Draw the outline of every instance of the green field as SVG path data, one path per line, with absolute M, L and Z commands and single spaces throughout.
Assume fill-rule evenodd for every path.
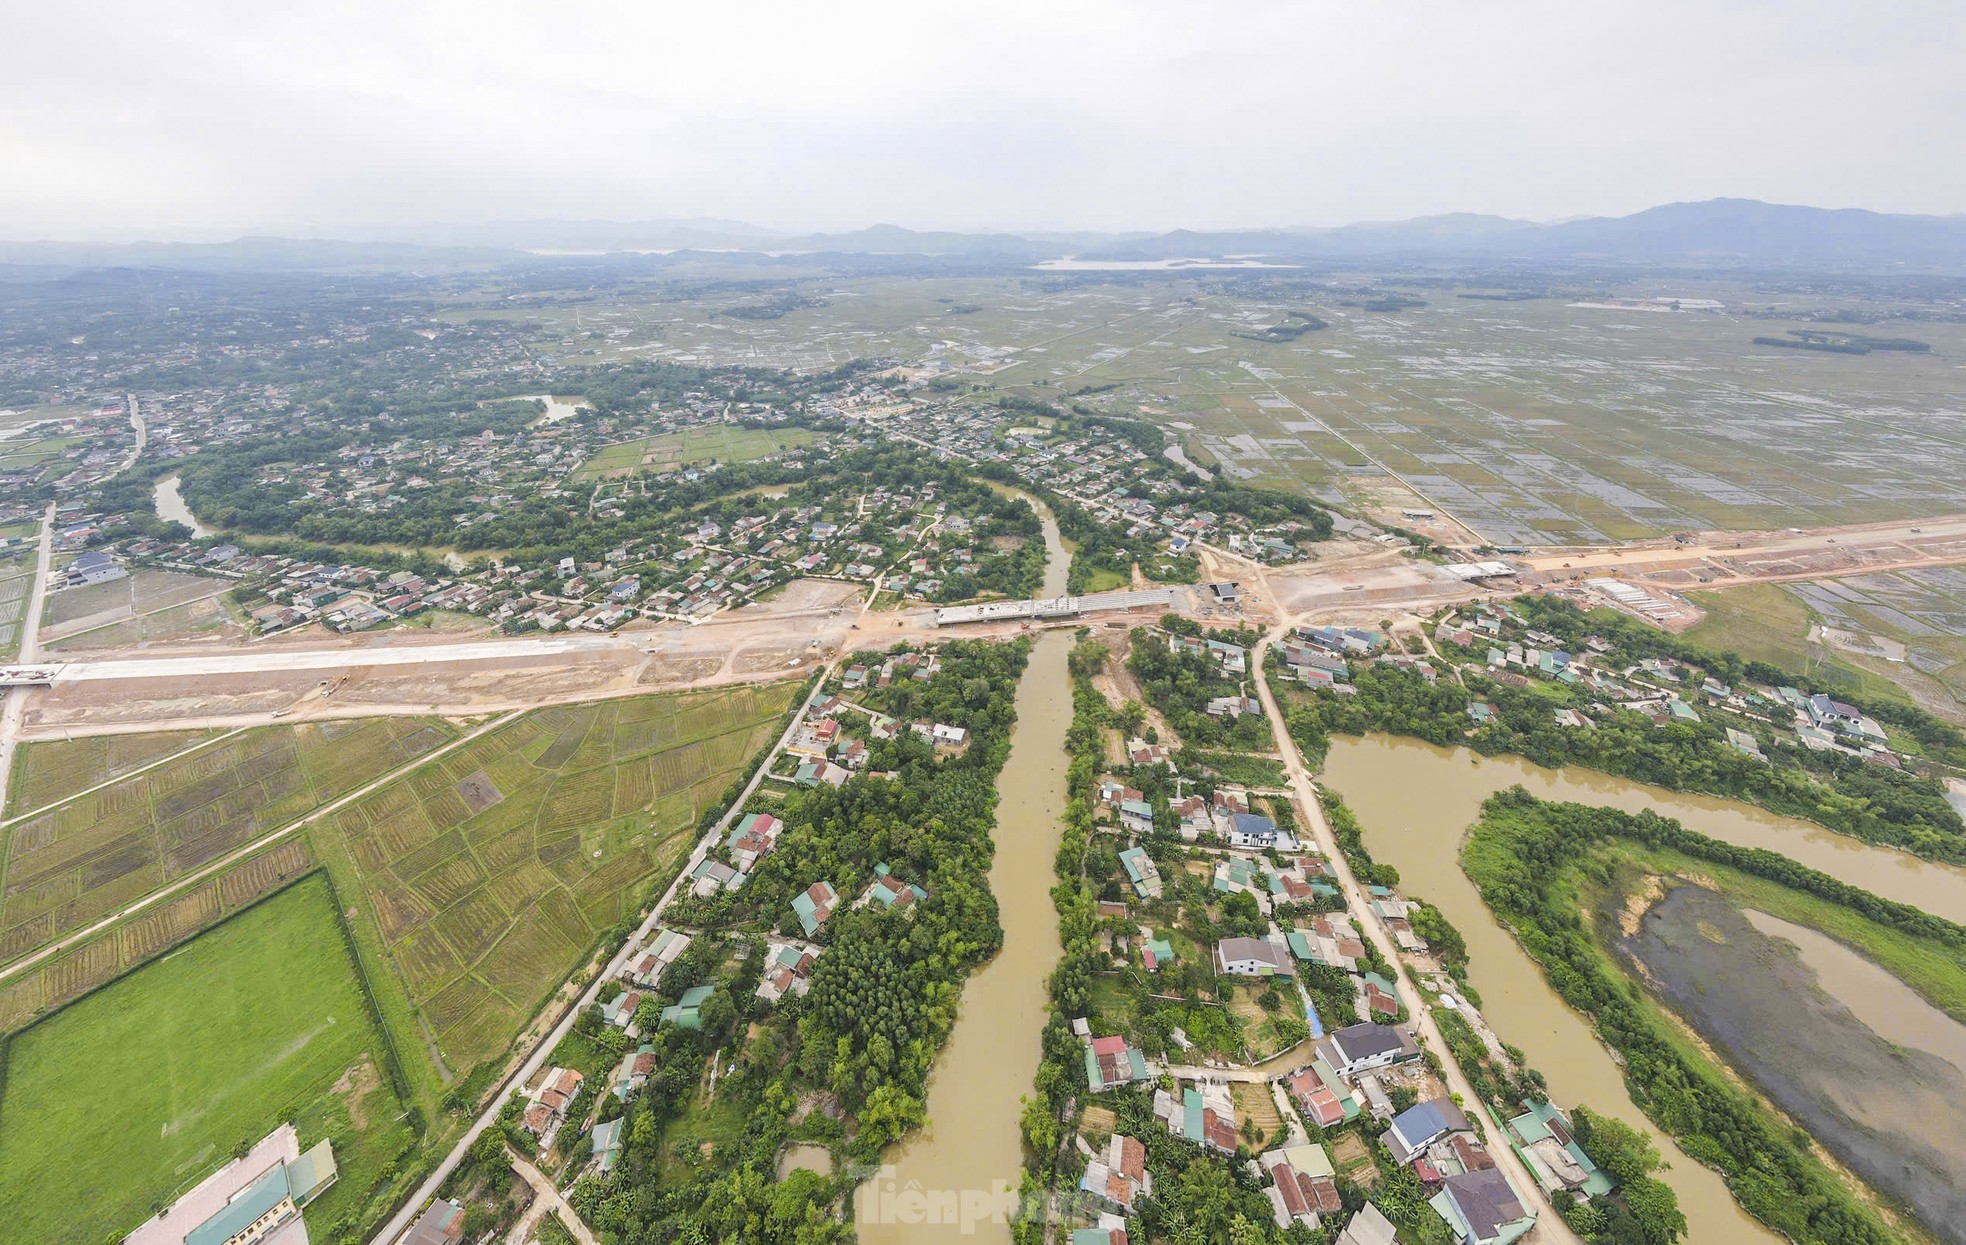
M 1690 599 L 1708 614 L 1685 638 L 1710 649 L 1735 652 L 1748 659 L 1763 661 L 1807 674 L 1822 683 L 1864 695 L 1904 700 L 1908 693 L 1893 678 L 1810 638 L 1811 627 L 1820 620 L 1817 614 L 1786 585 L 1758 584 L 1720 590 L 1688 593 Z M 1945 706 L 1927 705 L 1944 713 Z
M 324 877 L 308 878 L 210 931 L 181 950 L 116 982 L 13 1038 L 6 1055 L 4 1099 L 0 1099 L 0 1210 L 9 1240 L 95 1242 L 127 1231 L 226 1159 L 232 1149 L 297 1116 L 305 1146 L 333 1127 L 342 1185 L 308 1215 L 319 1225 L 333 1220 L 337 1203 L 360 1195 L 409 1138 L 391 1091 L 372 1074 L 378 1037 L 363 1005 Z
M 796 684 L 788 681 L 763 687 L 659 695 L 539 710 L 514 721 L 348 806 L 310 836 L 361 917 L 354 928 L 365 954 L 388 966 L 392 986 L 382 1007 L 399 1035 L 431 1034 L 448 1067 L 460 1074 L 497 1055 L 610 926 L 630 914 L 651 880 L 689 850 L 700 811 L 715 803 L 752 756 L 779 733 Z M 441 1079 L 432 1066 L 423 1084 Z
M 4 890 L 0 892 L 0 962 L 10 961 L 110 913 L 454 738 L 454 728 L 438 719 L 388 718 L 364 721 L 270 727 L 245 732 L 9 824 L 4 830 Z M 29 748 L 24 779 L 39 795 L 96 782 L 75 753 L 62 751 L 72 745 L 39 745 Z
M 809 444 L 814 438 L 810 431 L 797 428 L 748 429 L 719 425 L 671 434 L 641 438 L 606 447 L 575 471 L 574 480 L 589 480 L 644 470 L 659 471 L 714 461 L 724 463 L 745 462 Z

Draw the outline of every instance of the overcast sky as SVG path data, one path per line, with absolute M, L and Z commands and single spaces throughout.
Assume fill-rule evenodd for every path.
M 206 237 L 254 230 L 332 236 L 393 224 L 533 218 L 725 217 L 791 230 L 865 226 L 1145 229 L 1339 223 L 1462 210 L 1551 220 L 1721 195 L 1908 212 L 1966 212 L 1966 5 L 1959 0 L 1731 0 L 1555 1 L 1425 0 L 883 3 L 441 2 L 338 0 L 313 4 L 106 2 L 9 6 L 0 75 L 0 237 Z

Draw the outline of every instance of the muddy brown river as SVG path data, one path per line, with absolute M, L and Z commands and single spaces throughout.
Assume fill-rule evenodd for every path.
M 1517 783 L 1540 798 L 1656 812 L 1707 835 L 1745 846 L 1764 847 L 1878 893 L 1955 920 L 1966 919 L 1966 871 L 1924 861 L 1740 803 L 1659 789 L 1583 769 L 1549 770 L 1514 757 L 1488 757 L 1408 739 L 1374 735 L 1363 739 L 1335 737 L 1321 779 L 1354 809 L 1373 856 L 1400 869 L 1404 888 L 1438 904 L 1465 936 L 1470 952 L 1470 975 L 1490 1025 L 1546 1075 L 1553 1098 L 1565 1105 L 1580 1103 L 1647 1129 L 1672 1167 L 1662 1176 L 1677 1192 L 1689 1222 L 1690 1245 L 1781 1239 L 1741 1212 L 1718 1175 L 1684 1155 L 1646 1121 L 1627 1095 L 1620 1068 L 1582 1019 L 1547 986 L 1540 969 L 1496 922 L 1459 865 L 1458 844 L 1488 796 Z
M 1008 1242 L 1021 1170 L 1020 1100 L 1032 1093 L 1049 1002 L 1046 983 L 1062 951 L 1050 891 L 1066 793 L 1065 737 L 1073 711 L 1067 661 L 1074 639 L 1069 631 L 1050 631 L 1037 638 L 1016 695 L 1017 718 L 1007 761 L 1001 774 L 990 883 L 1005 938 L 1000 952 L 965 984 L 957 1023 L 927 1086 L 929 1127 L 885 1155 L 885 1166 L 858 1189 L 854 1204 L 859 1237 L 867 1245 L 901 1245 L 940 1240 L 991 1245 Z M 1050 513 L 1030 495 L 1018 492 L 1038 508 L 1049 554 L 1043 596 L 1062 596 L 1068 560 Z

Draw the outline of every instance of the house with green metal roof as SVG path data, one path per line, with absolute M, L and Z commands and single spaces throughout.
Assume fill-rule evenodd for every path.
M 873 879 L 856 900 L 854 907 L 859 908 L 871 902 L 879 902 L 882 907 L 890 909 L 904 909 L 928 897 L 928 892 L 921 887 L 893 877 L 889 866 L 883 863 L 876 866 Z
M 837 906 L 839 896 L 830 882 L 822 880 L 814 883 L 795 897 L 791 902 L 806 937 L 811 938 L 830 917 Z
M 1141 941 L 1141 952 L 1144 967 L 1149 971 L 1158 971 L 1175 961 L 1175 954 L 1171 941 L 1165 938 L 1157 938 L 1149 934 Z
M 702 1026 L 700 1011 L 702 1006 L 714 992 L 714 986 L 700 985 L 684 992 L 677 1003 L 664 1008 L 660 1014 L 660 1024 L 671 1024 L 694 1031 L 701 1030 Z
M 1595 1165 L 1572 1134 L 1568 1117 L 1550 1102 L 1525 1103 L 1526 1111 L 1507 1121 L 1507 1126 L 1530 1170 L 1549 1193 L 1568 1190 L 1591 1197 L 1610 1192 L 1615 1185 L 1610 1177 Z
M 1136 893 L 1143 898 L 1156 898 L 1162 894 L 1162 881 L 1156 865 L 1144 849 L 1136 846 L 1119 852 L 1119 858 Z

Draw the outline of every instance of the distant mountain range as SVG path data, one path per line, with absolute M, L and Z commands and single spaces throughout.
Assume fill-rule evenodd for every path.
M 1068 257 L 1107 262 L 1253 257 L 1275 262 L 1575 263 L 1672 267 L 1966 271 L 1966 216 L 1923 216 L 1771 204 L 1739 198 L 1658 206 L 1628 216 L 1541 223 L 1477 214 L 1456 214 L 1334 227 L 1140 233 L 976 233 L 914 230 L 886 223 L 834 234 L 783 234 L 735 221 L 695 219 L 636 222 L 534 220 L 471 225 L 428 225 L 376 231 L 338 240 L 253 238 L 214 244 L 0 243 L 0 263 L 290 269 L 349 268 L 408 269 L 509 263 L 531 255 L 698 251 L 921 258 L 988 266 L 1021 265 Z

